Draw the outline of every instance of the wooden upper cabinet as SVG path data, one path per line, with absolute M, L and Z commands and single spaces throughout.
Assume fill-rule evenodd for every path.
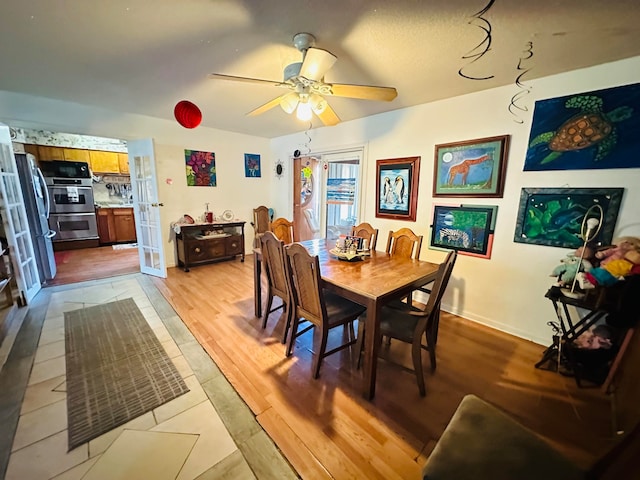
M 89 151 L 91 167 L 94 173 L 110 173 L 119 174 L 120 172 L 119 161 L 117 152 L 112 152 L 91 150 Z
M 63 148 L 64 160 L 71 161 L 80 161 L 90 163 L 90 158 L 89 151 L 84 149 Z
M 64 149 L 60 147 L 44 146 L 40 145 L 37 147 L 38 151 L 38 161 L 60 160 L 64 160 Z
M 117 153 L 118 157 L 120 173 L 125 174 L 129 174 L 128 153 Z

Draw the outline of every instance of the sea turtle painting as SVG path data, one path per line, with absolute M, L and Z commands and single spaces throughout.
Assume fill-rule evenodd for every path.
M 530 149 L 539 145 L 546 145 L 551 152 L 541 160 L 540 165 L 547 164 L 556 160 L 565 152 L 581 150 L 593 147 L 594 151 L 593 161 L 598 162 L 606 157 L 616 145 L 618 138 L 616 130 L 616 124 L 630 118 L 634 110 L 629 106 L 620 106 L 608 112 L 603 111 L 604 102 L 601 97 L 593 95 L 583 95 L 569 98 L 564 105 L 568 109 L 579 109 L 579 113 L 574 115 L 559 126 L 557 130 L 541 133 L 531 140 L 529 145 Z

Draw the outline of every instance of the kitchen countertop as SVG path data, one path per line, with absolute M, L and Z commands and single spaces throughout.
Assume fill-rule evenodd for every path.
M 95 206 L 97 208 L 133 208 L 133 204 L 117 203 L 96 203 Z

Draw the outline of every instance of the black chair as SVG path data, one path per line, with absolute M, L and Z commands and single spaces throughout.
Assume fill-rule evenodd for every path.
M 365 307 L 351 301 L 331 292 L 324 290 L 320 270 L 318 257 L 310 255 L 302 244 L 294 243 L 285 248 L 287 259 L 287 267 L 289 283 L 292 294 L 292 317 L 293 321 L 286 355 L 291 356 L 296 338 L 315 326 L 321 330 L 321 343 L 314 360 L 313 377 L 318 378 L 323 358 L 356 343 L 353 322 L 365 312 Z M 335 327 L 349 325 L 349 341 L 327 352 L 326 349 L 329 330 Z M 301 319 L 308 321 L 310 325 L 298 331 Z

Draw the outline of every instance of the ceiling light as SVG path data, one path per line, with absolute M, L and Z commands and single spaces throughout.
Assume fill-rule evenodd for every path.
M 308 98 L 300 98 L 300 102 L 298 105 L 296 113 L 297 118 L 302 121 L 307 121 L 311 120 L 312 116 L 312 112 L 311 105 L 308 101 Z
M 293 113 L 298 105 L 299 101 L 299 97 L 296 92 L 292 92 L 281 98 L 280 103 L 281 108 L 287 113 L 289 114 Z
M 321 95 L 315 94 L 311 94 L 309 100 L 313 112 L 317 115 L 322 114 L 325 110 L 327 106 L 327 102 Z

